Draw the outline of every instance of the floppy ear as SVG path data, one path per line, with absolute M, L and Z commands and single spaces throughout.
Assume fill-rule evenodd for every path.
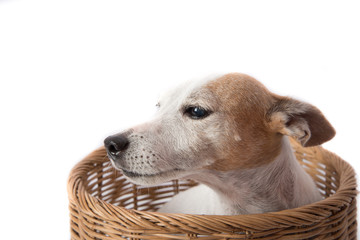
M 267 118 L 270 128 L 275 131 L 282 134 L 294 137 L 304 146 L 313 146 L 321 144 L 333 138 L 335 134 L 335 130 L 320 111 L 316 107 L 304 102 L 299 101 L 291 98 L 283 97 L 277 97 L 275 102 L 267 112 Z

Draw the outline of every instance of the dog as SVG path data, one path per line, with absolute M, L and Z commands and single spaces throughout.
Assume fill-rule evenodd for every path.
M 157 105 L 158 110 L 153 120 L 108 137 L 104 142 L 109 157 L 114 167 L 135 184 L 148 186 L 160 184 L 175 179 L 193 179 L 201 184 L 180 193 L 158 210 L 160 212 L 231 215 L 273 212 L 293 208 L 319 201 L 322 197 L 314 182 L 297 161 L 289 141 L 289 137 L 296 138 L 304 147 L 319 145 L 331 139 L 335 134 L 335 130 L 321 112 L 316 107 L 304 102 L 272 93 L 261 83 L 248 75 L 237 73 L 232 73 L 208 79 L 184 84 L 162 97 Z

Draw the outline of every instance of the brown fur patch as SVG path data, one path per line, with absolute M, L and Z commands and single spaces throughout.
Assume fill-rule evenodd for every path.
M 220 140 L 225 142 L 218 159 L 208 168 L 224 171 L 239 168 L 252 168 L 272 162 L 280 152 L 282 135 L 288 135 L 296 138 L 305 146 L 312 146 L 317 145 L 329 140 L 335 135 L 335 131 L 328 121 L 317 108 L 309 104 L 290 98 L 280 96 L 270 92 L 265 86 L 255 79 L 245 74 L 233 73 L 223 76 L 207 84 L 206 88 L 210 90 L 217 99 L 219 105 L 219 109 L 225 117 L 225 121 L 228 127 L 227 132 L 227 138 Z
M 253 168 L 273 161 L 279 153 L 281 145 L 281 134 L 275 132 L 269 128 L 265 120 L 266 113 L 274 102 L 273 95 L 259 82 L 253 78 L 244 74 L 232 73 L 234 74 L 228 74 L 208 83 L 206 87 L 216 96 L 220 106 L 220 111 L 226 116 L 225 120 L 232 129 L 228 129 L 227 138 L 223 147 L 221 156 L 208 168 L 224 171 L 240 168 Z M 236 140 L 236 135 L 240 136 L 241 140 Z

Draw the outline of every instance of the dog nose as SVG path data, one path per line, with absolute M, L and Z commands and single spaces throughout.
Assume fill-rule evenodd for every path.
M 107 137 L 104 141 L 104 144 L 107 151 L 111 156 L 116 157 L 120 154 L 120 152 L 125 150 L 128 146 L 129 145 L 129 141 L 127 137 L 122 134 L 118 134 L 120 135 L 115 135 Z

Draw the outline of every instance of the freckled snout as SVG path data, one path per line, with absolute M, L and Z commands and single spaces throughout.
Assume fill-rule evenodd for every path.
M 125 134 L 118 134 L 107 137 L 104 141 L 104 144 L 108 154 L 110 156 L 114 159 L 118 158 L 118 157 L 122 151 L 124 151 L 128 148 L 129 144 L 129 140 Z

